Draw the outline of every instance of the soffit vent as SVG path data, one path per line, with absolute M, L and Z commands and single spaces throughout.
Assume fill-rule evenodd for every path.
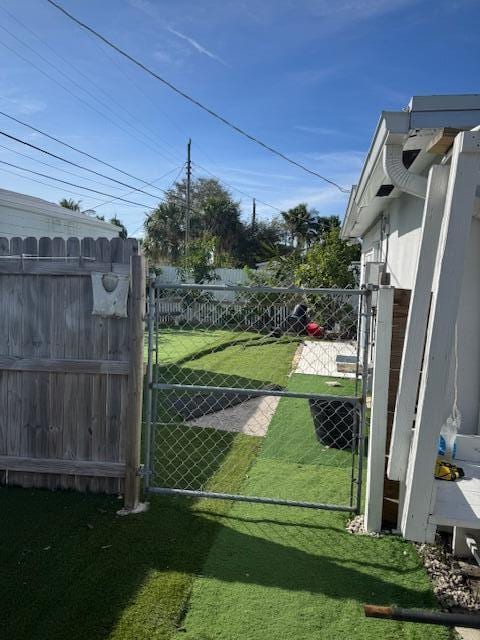
M 376 194 L 377 197 L 386 197 L 390 195 L 394 188 L 394 185 L 390 184 L 384 184 L 386 185 L 381 185 Z

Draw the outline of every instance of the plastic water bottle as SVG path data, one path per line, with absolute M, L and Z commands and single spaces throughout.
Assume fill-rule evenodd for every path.
M 443 456 L 447 459 L 452 460 L 456 454 L 456 444 L 455 442 L 457 433 L 460 425 L 461 417 L 460 413 L 458 412 L 455 418 L 451 415 L 442 426 L 440 434 L 439 445 L 439 450 L 438 448 L 439 455 Z

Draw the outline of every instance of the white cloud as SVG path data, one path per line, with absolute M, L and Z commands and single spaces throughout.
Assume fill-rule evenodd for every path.
M 0 99 L 0 104 L 9 109 L 16 115 L 30 115 L 46 110 L 47 104 L 43 101 L 20 94 L 17 90 L 12 89 L 10 90 L 3 90 Z
M 225 66 L 229 65 L 219 56 L 208 49 L 195 39 L 178 30 L 169 25 L 157 6 L 148 0 L 128 0 L 130 5 L 134 8 L 140 11 L 160 24 L 166 31 L 185 42 L 192 48 L 199 53 L 208 57 L 220 63 Z M 163 62 L 171 63 L 172 59 L 168 53 L 163 50 L 155 52 L 155 56 Z
M 389 13 L 402 8 L 410 4 L 413 4 L 414 0 L 337 0 L 335 3 L 330 0 L 308 0 L 310 12 L 314 15 L 341 23 L 350 23 L 359 19 L 369 19 Z
M 189 43 L 196 51 L 209 57 L 210 58 L 215 60 L 226 66 L 228 66 L 226 62 L 221 58 L 217 55 L 207 49 L 194 39 L 171 27 L 167 27 L 168 31 L 179 38 Z

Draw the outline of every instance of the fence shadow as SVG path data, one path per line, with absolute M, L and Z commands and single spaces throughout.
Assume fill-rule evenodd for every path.
M 153 433 L 154 474 L 152 480 L 157 486 L 178 487 L 189 489 L 204 489 L 225 463 L 235 444 L 243 453 L 243 457 L 249 456 L 251 461 L 258 450 L 260 442 L 254 437 L 217 428 L 192 426 L 188 421 L 203 415 L 212 415 L 212 424 L 221 427 L 220 420 L 221 412 L 248 400 L 249 396 L 236 396 L 219 392 L 192 392 L 183 390 L 158 390 L 155 395 Z M 157 368 L 158 381 L 172 384 L 205 385 L 216 387 L 251 388 L 255 389 L 262 388 L 278 389 L 280 387 L 268 381 L 246 378 L 241 376 L 221 374 L 210 371 L 190 369 L 171 364 Z
M 112 498 L 70 493 L 10 489 L 1 491 L 0 500 L 4 523 L 0 532 L 0 596 L 4 613 L 0 622 L 1 636 L 25 640 L 103 639 L 115 629 L 129 630 L 125 637 L 134 637 L 134 629 L 138 627 L 137 638 L 148 637 L 148 628 L 167 638 L 177 624 L 193 578 L 200 573 L 227 583 L 243 583 L 326 595 L 331 598 L 377 603 L 394 602 L 401 606 L 432 606 L 432 598 L 428 591 L 406 586 L 402 574 L 416 569 L 412 566 L 383 574 L 374 567 L 367 570 L 355 557 L 363 544 L 374 545 L 379 541 L 361 541 L 342 532 L 342 517 L 322 514 L 338 545 L 331 549 L 321 541 L 321 532 L 291 521 L 287 532 L 280 522 L 265 523 L 263 527 L 274 527 L 279 535 L 266 535 L 254 521 L 246 528 L 233 527 L 207 502 L 200 503 L 204 513 L 197 513 L 195 501 L 154 499 L 149 513 L 127 518 L 114 516 L 118 503 Z M 303 535 L 319 536 L 314 553 L 298 537 Z M 205 564 L 208 552 L 215 540 L 215 552 Z M 35 521 L 35 534 L 33 538 L 31 523 Z

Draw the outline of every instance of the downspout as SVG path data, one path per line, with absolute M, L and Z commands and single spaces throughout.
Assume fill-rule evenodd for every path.
M 403 148 L 401 144 L 390 144 L 386 143 L 384 148 L 382 160 L 383 162 L 383 168 L 387 176 L 395 187 L 404 192 L 417 197 L 425 199 L 427 186 L 427 178 L 423 176 L 410 172 L 403 164 Z

